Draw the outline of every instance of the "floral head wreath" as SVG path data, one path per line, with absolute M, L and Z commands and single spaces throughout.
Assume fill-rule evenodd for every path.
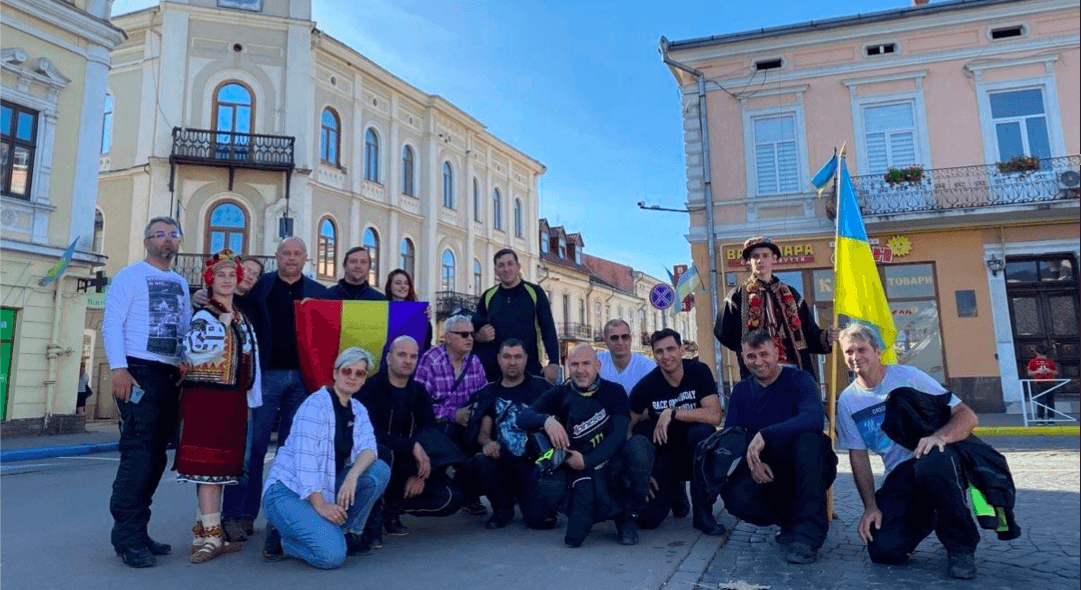
M 205 261 L 205 269 L 203 275 L 205 285 L 210 286 L 218 269 L 224 266 L 232 266 L 236 268 L 237 279 L 238 283 L 242 281 L 244 276 L 244 269 L 242 265 L 242 257 L 229 249 L 225 249 L 215 254 Z

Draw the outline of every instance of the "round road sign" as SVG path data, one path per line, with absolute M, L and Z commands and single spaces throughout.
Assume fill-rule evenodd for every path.
M 659 283 L 652 288 L 649 295 L 650 302 L 655 308 L 663 310 L 672 306 L 675 301 L 675 293 L 672 287 L 663 283 Z

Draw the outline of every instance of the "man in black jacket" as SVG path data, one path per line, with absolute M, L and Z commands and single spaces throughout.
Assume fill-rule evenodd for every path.
M 299 237 L 288 237 L 280 243 L 276 251 L 277 271 L 263 275 L 243 298 L 242 308 L 249 312 L 259 346 L 259 361 L 262 372 L 262 405 L 252 410 L 251 447 L 246 467 L 247 480 L 238 485 L 225 487 L 222 511 L 224 533 L 229 541 L 245 541 L 259 512 L 263 478 L 264 460 L 274 424 L 280 418 L 277 441 L 279 447 L 283 446 L 289 433 L 294 415 L 309 392 L 302 381 L 297 343 L 294 303 L 307 298 L 328 298 L 327 288 L 302 274 L 307 256 L 306 244 Z
M 369 273 L 371 265 L 370 253 L 366 247 L 359 246 L 348 249 L 343 260 L 343 278 L 334 286 L 328 289 L 330 299 L 351 300 L 384 301 L 388 298 L 369 283 Z
M 355 396 L 368 411 L 378 444 L 380 458 L 391 467 L 391 479 L 384 493 L 381 511 L 379 505 L 373 508 L 363 540 L 373 544 L 381 542 L 380 521 L 388 535 L 399 536 L 407 535 L 409 531 L 400 521 L 400 512 L 421 516 L 446 516 L 457 512 L 463 502 L 463 492 L 448 472 L 448 464 L 464 465 L 466 458 L 438 429 L 431 398 L 423 385 L 413 378 L 418 356 L 418 344 L 410 336 L 400 336 L 392 342 L 387 355 L 385 368 L 370 378 Z
M 638 435 L 627 438 L 629 423 L 629 409 L 625 390 L 618 384 L 599 378 L 599 362 L 593 347 L 584 344 L 572 349 L 567 360 L 571 379 L 560 386 L 545 393 L 518 417 L 518 426 L 529 431 L 543 430 L 554 447 L 566 450 L 566 462 L 538 482 L 540 496 L 547 507 L 567 513 L 568 522 L 564 540 L 571 548 L 580 546 L 594 524 L 614 517 L 620 544 L 633 545 L 639 540 L 634 521 L 645 505 L 654 450 L 646 438 Z
M 494 257 L 495 271 L 499 284 L 485 291 L 478 302 L 474 319 L 477 345 L 474 350 L 484 364 L 487 377 L 490 382 L 502 378 L 496 357 L 500 346 L 506 338 L 516 338 L 524 343 L 529 360 L 526 371 L 554 382 L 558 374 L 559 352 L 558 340 L 549 301 L 544 290 L 538 285 L 524 281 L 520 275 L 521 267 L 516 253 L 509 248 L 498 251 Z M 538 340 L 542 341 L 549 363 L 542 368 Z

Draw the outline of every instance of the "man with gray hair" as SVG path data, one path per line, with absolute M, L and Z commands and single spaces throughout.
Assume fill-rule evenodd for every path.
M 947 553 L 947 569 L 950 576 L 963 579 L 975 578 L 977 571 L 974 556 L 980 535 L 968 505 L 967 483 L 960 458 L 953 444 L 967 438 L 979 421 L 975 413 L 934 379 L 917 368 L 899 364 L 885 365 L 880 360 L 882 344 L 878 334 L 866 325 L 853 323 L 841 332 L 839 342 L 848 368 L 856 374 L 856 379 L 839 395 L 837 413 L 838 448 L 848 449 L 854 479 L 865 509 L 857 531 L 867 545 L 871 562 L 892 565 L 903 564 L 921 541 L 934 531 Z M 949 395 L 950 416 L 946 424 L 930 435 L 920 439 L 914 450 L 909 450 L 890 438 L 882 429 L 886 414 L 886 400 L 892 391 L 906 387 L 929 396 Z M 882 458 L 886 472 L 886 478 L 876 493 L 868 450 L 873 450 Z
M 488 383 L 483 365 L 473 351 L 474 335 L 472 315 L 457 312 L 445 321 L 444 344 L 429 349 L 419 360 L 414 378 L 426 388 L 433 401 L 435 415 L 441 430 L 469 457 L 475 452 L 476 442 L 467 440 L 465 432 L 470 420 L 472 404 L 470 399 Z M 488 510 L 479 501 L 479 486 L 472 477 L 467 477 L 472 485 L 468 485 L 465 512 L 472 515 L 485 516 Z
M 230 542 L 244 541 L 253 531 L 253 523 L 259 511 L 265 457 L 274 425 L 280 417 L 277 442 L 278 449 L 284 445 L 290 431 L 294 414 L 309 392 L 303 384 L 300 371 L 300 358 L 297 343 L 294 303 L 307 298 L 330 298 L 326 288 L 302 273 L 307 257 L 305 242 L 296 236 L 285 238 L 276 250 L 277 271 L 263 275 L 244 298 L 252 313 L 249 317 L 254 327 L 259 345 L 259 360 L 262 376 L 263 405 L 252 410 L 252 423 L 246 482 L 225 488 L 222 513 L 224 533 Z
M 600 363 L 600 377 L 604 379 L 618 383 L 624 387 L 625 391 L 629 394 L 640 380 L 657 367 L 657 363 L 640 354 L 631 351 L 632 336 L 629 324 L 622 319 L 617 318 L 605 323 L 603 330 L 604 341 L 609 351 L 599 352 L 597 356 Z
M 390 345 L 385 362 L 385 368 L 369 378 L 356 396 L 368 411 L 376 434 L 380 458 L 391 466 L 391 478 L 381 503 L 374 507 L 361 540 L 373 547 L 381 546 L 383 529 L 388 535 L 401 536 L 409 534 L 409 530 L 400 521 L 401 512 L 418 516 L 446 516 L 457 512 L 462 505 L 464 493 L 452 473 L 459 471 L 468 458 L 440 432 L 431 398 L 423 384 L 413 378 L 418 356 L 418 343 L 410 336 L 399 336 Z
M 188 282 L 169 267 L 178 250 L 182 233 L 178 223 L 170 217 L 155 217 L 144 227 L 145 258 L 121 270 L 113 279 L 107 296 L 102 330 L 106 354 L 112 371 L 111 386 L 121 417 L 120 460 L 110 499 L 110 511 L 114 519 L 111 538 L 115 551 L 129 567 L 141 568 L 155 565 L 155 556 L 169 554 L 171 546 L 153 541 L 148 534 L 151 501 L 167 462 L 166 448 L 177 427 L 180 387 L 180 341 L 190 322 L 191 311 Z

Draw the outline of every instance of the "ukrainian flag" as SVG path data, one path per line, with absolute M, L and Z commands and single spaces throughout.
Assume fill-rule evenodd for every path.
M 897 360 L 894 343 L 897 334 L 892 315 L 875 263 L 860 210 L 842 152 L 839 162 L 839 177 L 835 261 L 834 313 L 847 315 L 851 320 L 866 325 L 876 333 L 883 363 L 894 364 Z

